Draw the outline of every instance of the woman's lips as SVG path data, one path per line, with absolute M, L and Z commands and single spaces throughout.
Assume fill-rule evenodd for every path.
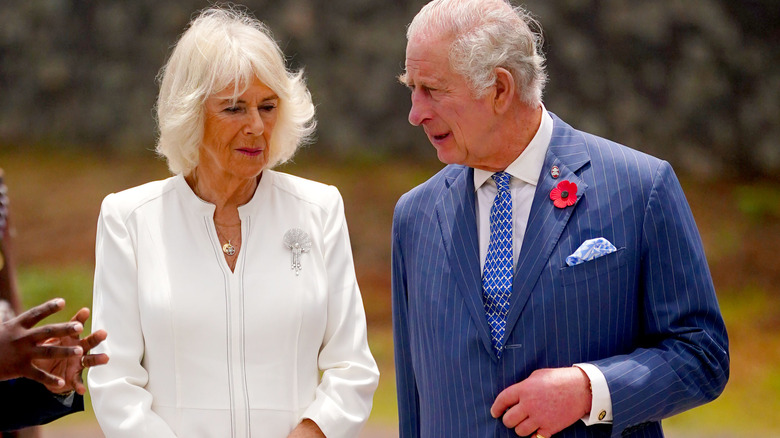
M 245 155 L 250 156 L 256 156 L 262 154 L 263 150 L 262 148 L 255 149 L 253 148 L 239 148 L 241 149 L 237 149 L 237 151 Z

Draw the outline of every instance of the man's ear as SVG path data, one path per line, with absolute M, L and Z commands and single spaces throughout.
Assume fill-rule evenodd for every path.
M 511 73 L 507 70 L 498 66 L 495 71 L 496 75 L 495 90 L 494 98 L 493 99 L 494 109 L 497 113 L 502 114 L 509 110 L 516 96 L 516 88 L 514 79 Z

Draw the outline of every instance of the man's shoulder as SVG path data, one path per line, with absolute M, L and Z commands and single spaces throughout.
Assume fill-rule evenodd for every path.
M 468 173 L 468 167 L 461 165 L 447 165 L 442 169 L 427 180 L 410 190 L 402 196 L 399 202 L 422 197 L 429 197 L 440 193 L 448 188 L 451 182 L 460 177 L 465 176 L 464 173 Z
M 649 172 L 651 176 L 664 161 L 643 151 L 627 146 L 616 141 L 574 128 L 553 114 L 555 123 L 551 143 L 551 149 L 553 153 L 560 155 L 570 154 L 577 150 L 584 152 L 593 166 L 614 167 L 634 175 L 643 174 Z
M 415 217 L 419 217 L 418 212 L 422 211 L 431 212 L 434 206 L 454 182 L 460 178 L 468 177 L 468 167 L 460 165 L 447 165 L 442 169 L 427 180 L 401 196 L 396 205 L 394 217 L 397 221 L 406 216 Z

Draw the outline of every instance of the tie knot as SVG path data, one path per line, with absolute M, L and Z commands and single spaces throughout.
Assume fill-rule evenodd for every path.
M 505 191 L 509 189 L 509 183 L 511 175 L 503 171 L 499 172 L 495 172 L 492 176 L 497 186 L 498 191 L 501 192 Z

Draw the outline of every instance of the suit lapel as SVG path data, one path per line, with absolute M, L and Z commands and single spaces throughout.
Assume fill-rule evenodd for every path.
M 577 132 L 553 115 L 554 123 L 553 133 L 537 185 L 523 243 L 515 269 L 512 295 L 509 312 L 507 316 L 507 335 L 512 331 L 539 277 L 573 212 L 582 202 L 587 193 L 588 186 L 575 172 L 590 161 L 584 140 Z M 573 206 L 560 209 L 554 206 L 549 193 L 562 181 L 569 181 L 577 184 L 577 203 Z M 557 166 L 561 172 L 557 179 L 551 175 L 552 166 Z
M 480 271 L 478 238 L 476 224 L 475 192 L 473 181 L 473 168 L 463 167 L 462 172 L 450 177 L 446 177 L 447 188 L 435 208 L 451 270 L 456 280 L 458 288 L 473 319 L 483 344 L 488 351 L 493 354 L 482 298 L 482 287 Z

